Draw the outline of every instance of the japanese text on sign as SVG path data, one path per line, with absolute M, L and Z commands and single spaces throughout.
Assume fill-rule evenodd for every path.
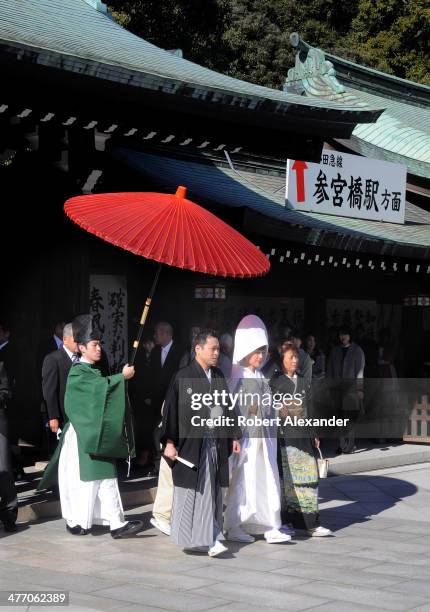
M 100 332 L 100 337 L 103 341 L 103 347 L 108 356 L 111 370 L 115 374 L 126 363 L 128 338 L 127 329 L 127 298 L 126 281 L 124 277 L 109 275 L 90 275 L 90 311 L 93 316 L 94 327 Z
M 286 204 L 288 208 L 365 219 L 380 220 L 397 223 L 404 223 L 405 205 L 406 167 L 401 165 L 348 154 L 323 150 L 320 164 L 288 159 L 287 169 Z

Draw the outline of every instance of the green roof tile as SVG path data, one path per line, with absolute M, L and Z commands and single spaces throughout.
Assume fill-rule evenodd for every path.
M 309 98 L 343 101 L 348 105 L 384 106 L 386 110 L 373 124 L 359 124 L 355 127 L 351 141 L 353 149 L 363 154 L 371 153 L 370 157 L 406 164 L 409 173 L 426 178 L 430 178 L 430 87 L 417 84 L 358 65 L 325 53 L 300 41 L 298 45 L 302 51 L 307 51 L 308 55 L 305 59 L 297 55 L 295 68 L 289 71 L 285 87 L 286 91 L 305 92 Z M 353 78 L 347 68 L 357 70 L 359 77 Z M 348 141 L 343 140 L 343 144 L 348 146 Z
M 127 72 L 122 78 L 124 83 L 131 79 L 131 85 L 157 88 L 170 93 L 175 93 L 187 84 L 195 87 L 191 97 L 207 96 L 207 88 L 214 94 L 213 100 L 227 92 L 234 97 L 228 102 L 232 105 L 251 105 L 270 100 L 273 104 L 273 112 L 279 112 L 285 106 L 307 109 L 312 108 L 339 113 L 346 118 L 350 114 L 355 117 L 359 111 L 365 111 L 360 121 L 374 121 L 383 108 L 367 106 L 359 108 L 341 103 L 307 99 L 300 96 L 256 85 L 215 72 L 161 49 L 126 30 L 85 0 L 0 0 L 0 41 L 51 51 L 53 55 L 41 57 L 38 61 L 63 69 L 79 70 L 76 64 L 64 64 L 64 57 L 79 58 L 96 63 L 93 74 L 101 78 L 118 79 L 118 70 L 123 69 Z

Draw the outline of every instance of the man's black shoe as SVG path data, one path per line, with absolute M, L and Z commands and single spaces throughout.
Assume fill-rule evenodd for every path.
M 66 524 L 66 530 L 73 535 L 86 535 L 91 531 L 88 529 L 84 529 L 79 525 L 72 527 Z
M 17 527 L 15 521 L 12 519 L 8 519 L 3 519 L 3 521 L 4 531 L 12 533 L 17 531 Z
M 112 538 L 117 539 L 128 537 L 135 534 L 140 531 L 143 527 L 143 522 L 139 520 L 133 521 L 128 521 L 123 527 L 110 531 Z

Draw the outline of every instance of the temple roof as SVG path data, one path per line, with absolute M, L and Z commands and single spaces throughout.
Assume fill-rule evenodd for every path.
M 354 129 L 350 141 L 342 140 L 343 145 L 360 154 L 379 159 L 405 164 L 410 174 L 425 178 L 430 178 L 430 87 L 421 85 L 367 68 L 328 54 L 319 49 L 313 48 L 292 34 L 292 42 L 299 50 L 296 56 L 295 67 L 289 70 L 284 89 L 291 92 L 305 94 L 308 99 L 330 100 L 344 103 L 348 106 L 361 104 L 376 106 L 384 106 L 386 110 L 371 127 L 360 123 Z
M 254 233 L 261 233 L 265 224 L 263 216 L 272 219 L 274 223 L 267 222 L 266 227 L 273 236 L 309 244 L 329 246 L 346 250 L 428 259 L 430 252 L 430 213 L 408 202 L 406 203 L 405 225 L 291 210 L 285 208 L 285 168 L 258 171 L 242 166 L 230 166 L 227 162 L 221 163 L 213 160 L 203 163 L 162 155 L 152 154 L 118 147 L 113 152 L 114 156 L 136 170 L 150 177 L 154 183 L 164 190 L 174 192 L 179 184 L 187 186 L 190 196 L 200 202 L 237 208 L 244 207 L 258 214 L 255 218 Z
M 354 129 L 352 138 L 346 141 L 348 148 L 373 147 L 371 156 L 406 163 L 410 172 L 428 177 L 430 142 L 430 129 L 425 101 L 403 103 L 400 96 L 385 97 L 378 91 L 344 85 L 337 78 L 332 64 L 326 60 L 322 51 L 310 49 L 306 63 L 298 57 L 295 71 L 288 76 L 287 91 L 280 91 L 252 84 L 212 71 L 155 46 L 129 32 L 109 18 L 103 4 L 98 0 L 0 0 L 0 51 L 14 59 L 10 69 L 24 65 L 49 68 L 56 88 L 68 79 L 59 80 L 57 71 L 91 78 L 103 96 L 109 87 L 99 87 L 99 82 L 113 82 L 125 87 L 133 100 L 137 99 L 138 113 L 142 115 L 141 98 L 146 99 L 151 91 L 168 98 L 176 109 L 179 100 L 193 103 L 188 113 L 194 121 L 196 105 L 204 103 L 213 108 L 213 116 L 218 117 L 233 107 L 239 114 L 234 119 L 240 122 L 240 112 L 251 112 L 252 121 L 248 121 L 247 132 L 252 131 L 258 117 L 270 115 L 270 121 L 263 121 L 279 137 L 279 127 L 287 117 L 293 132 L 300 132 L 300 122 L 308 121 L 308 131 L 321 139 L 327 136 L 347 139 Z M 152 152 L 123 147 L 113 148 L 113 155 L 128 165 L 145 174 L 164 191 L 175 191 L 178 184 L 186 184 L 192 196 L 202 203 L 246 209 L 249 230 L 297 242 L 345 250 L 424 259 L 430 255 L 430 214 L 407 202 L 405 225 L 289 210 L 285 208 L 285 161 L 267 162 L 267 168 L 250 169 L 251 152 L 239 170 L 220 158 L 210 160 L 202 154 L 185 158 L 182 147 L 190 138 L 180 142 L 178 133 L 177 154 L 169 154 L 166 146 Z M 150 146 L 151 135 L 140 135 L 141 126 L 133 124 L 125 135 L 137 133 L 141 147 Z M 115 109 L 119 123 L 128 120 L 127 113 L 121 112 L 121 97 Z M 177 133 L 168 131 L 161 143 L 171 143 Z M 262 153 L 255 164 L 265 166 Z M 83 116 L 82 122 L 85 130 L 97 120 L 85 125 Z M 212 123 L 205 118 L 203 130 Z M 113 125 L 105 130 L 105 134 L 119 126 Z M 69 100 L 69 90 L 65 87 L 65 97 Z M 62 126 L 77 118 L 71 116 Z M 20 100 L 13 100 L 18 107 Z
M 159 48 L 126 30 L 109 17 L 103 4 L 97 0 L 0 0 L 0 45 L 11 53 L 15 47 L 21 50 L 18 58 L 44 66 L 77 73 L 81 75 L 114 81 L 130 87 L 136 87 L 211 103 L 216 109 L 221 105 L 274 114 L 280 118 L 287 114 L 299 114 L 310 120 L 313 115 L 353 127 L 358 122 L 374 122 L 385 106 L 349 103 L 308 98 L 294 94 L 256 85 L 218 73 Z

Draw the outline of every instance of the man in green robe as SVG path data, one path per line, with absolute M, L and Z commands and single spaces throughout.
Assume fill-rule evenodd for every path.
M 92 315 L 80 315 L 72 321 L 73 334 L 81 354 L 80 362 L 72 366 L 67 381 L 65 396 L 65 412 L 68 419 L 61 436 L 60 443 L 47 468 L 38 489 L 46 488 L 52 485 L 58 477 L 62 515 L 66 522 L 66 528 L 72 535 L 86 535 L 94 524 L 109 525 L 112 538 L 122 538 L 136 533 L 142 529 L 142 521 L 125 521 L 118 487 L 116 459 L 130 459 L 134 454 L 134 440 L 131 420 L 126 402 L 125 381 L 134 376 L 134 367 L 125 365 L 121 373 L 106 377 L 102 376 L 100 371 L 92 366 L 101 359 L 101 347 L 98 334 L 93 328 Z

